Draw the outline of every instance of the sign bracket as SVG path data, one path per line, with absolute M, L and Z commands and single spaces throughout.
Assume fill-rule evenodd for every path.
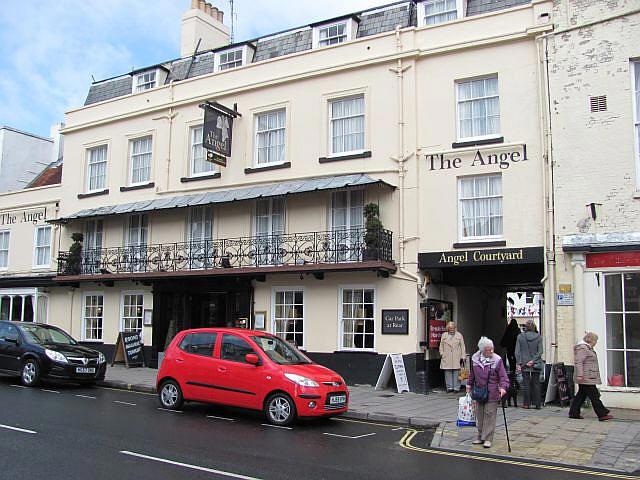
M 234 110 L 230 109 L 227 107 L 215 101 L 207 101 L 204 103 L 199 105 L 199 107 L 204 109 L 206 108 L 210 108 L 226 115 L 230 116 L 234 118 L 243 116 L 237 111 L 237 102 L 234 106 Z

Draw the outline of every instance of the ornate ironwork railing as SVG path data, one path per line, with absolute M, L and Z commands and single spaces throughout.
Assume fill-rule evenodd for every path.
M 361 228 L 314 232 L 197 241 L 83 250 L 81 254 L 75 256 L 67 252 L 60 252 L 58 259 L 58 275 L 94 275 L 119 273 L 168 272 L 243 267 L 282 266 L 329 263 L 358 262 L 377 260 L 392 261 L 392 232 L 385 230 L 378 231 L 375 236 L 376 241 L 367 246 L 364 241 L 366 230 Z

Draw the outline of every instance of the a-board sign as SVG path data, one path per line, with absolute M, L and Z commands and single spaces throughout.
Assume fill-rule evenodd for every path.
M 409 334 L 409 309 L 402 309 L 388 310 L 382 309 L 382 334 Z
M 124 363 L 128 367 L 137 367 L 145 365 L 143 350 L 142 334 L 137 332 L 130 332 L 128 333 L 120 332 L 117 340 L 114 354 L 111 365 L 113 366 L 116 363 Z
M 392 373 L 394 374 L 398 393 L 406 392 L 410 391 L 403 358 L 402 354 L 388 354 L 384 363 L 375 387 L 376 390 L 380 390 L 385 388 L 389 381 Z
M 561 406 L 565 406 L 569 402 L 570 398 L 569 385 L 568 380 L 566 377 L 566 368 L 563 362 L 552 364 L 545 398 L 545 403 L 551 402 L 555 400 L 559 401 Z

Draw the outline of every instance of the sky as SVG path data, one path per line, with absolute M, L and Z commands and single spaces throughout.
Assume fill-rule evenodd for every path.
M 2 0 L 0 12 L 0 124 L 48 137 L 51 125 L 64 121 L 64 111 L 82 106 L 93 78 L 100 80 L 179 57 L 181 16 L 190 6 L 190 0 Z M 242 41 L 391 2 L 393 0 L 321 0 L 317 1 L 265 0 L 235 0 L 235 42 Z M 229 4 L 228 0 L 207 0 L 225 13 L 225 24 L 230 25 Z

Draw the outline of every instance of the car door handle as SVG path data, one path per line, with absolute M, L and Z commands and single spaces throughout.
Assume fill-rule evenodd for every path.
M 176 362 L 178 363 L 182 363 L 184 360 L 180 358 L 176 358 Z
M 227 370 L 227 368 L 223 367 L 218 367 L 218 371 L 221 372 L 226 372 Z

